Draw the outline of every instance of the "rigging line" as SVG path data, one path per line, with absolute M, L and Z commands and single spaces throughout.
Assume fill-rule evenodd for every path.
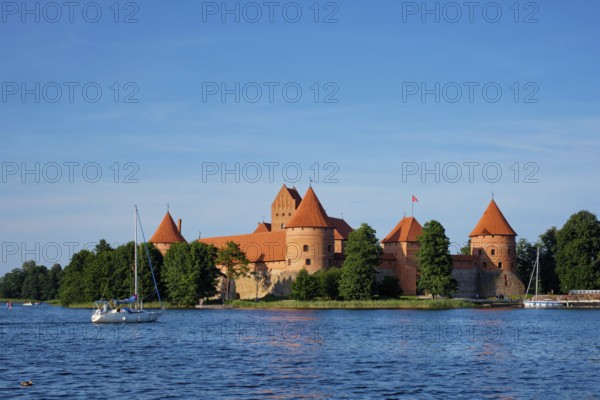
M 114 266 L 112 261 L 110 264 L 110 266 L 108 276 L 108 277 L 106 280 L 106 281 L 100 300 L 104 300 L 104 297 L 106 293 L 107 289 L 111 279 L 110 277 L 112 276 L 113 268 Z
M 155 277 L 152 264 L 151 261 L 149 252 L 143 229 L 141 222 L 141 219 L 138 210 L 137 216 L 143 241 L 144 241 L 144 246 L 145 250 L 151 270 L 152 277 L 157 295 L 159 301 L 162 307 L 162 301 Z

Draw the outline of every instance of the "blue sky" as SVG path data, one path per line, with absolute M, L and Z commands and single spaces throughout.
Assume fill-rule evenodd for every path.
M 250 232 L 263 217 L 269 218 L 270 204 L 282 184 L 295 185 L 303 195 L 316 168 L 321 173 L 313 186 L 330 216 L 343 216 L 354 227 L 365 221 L 373 226 L 382 239 L 411 207 L 411 193 L 420 198 L 414 213 L 421 223 L 434 218 L 443 223 L 452 242 L 463 244 L 491 198 L 491 193 L 519 236 L 533 240 L 550 226 L 561 226 L 572 213 L 585 208 L 597 214 L 600 137 L 599 3 L 579 1 L 518 2 L 518 16 L 512 2 L 480 2 L 471 16 L 462 2 L 320 2 L 316 24 L 314 2 L 276 2 L 271 23 L 268 8 L 261 2 L 120 2 L 118 17 L 111 2 L 81 2 L 72 12 L 63 7 L 59 16 L 53 2 L 20 2 L 4 2 L 0 21 L 2 96 L 0 104 L 0 240 L 2 247 L 0 274 L 32 258 L 42 264 L 67 263 L 69 251 L 104 238 L 116 244 L 131 240 L 132 204 L 138 204 L 147 236 L 153 233 L 169 205 L 174 218 L 182 218 L 185 238 Z M 206 175 L 206 167 L 215 165 L 233 169 L 240 164 L 239 183 L 234 175 Z M 301 168 L 302 178 L 282 174 L 284 165 Z M 268 163 L 278 163 L 271 183 Z M 440 171 L 421 176 L 422 167 L 434 171 L 438 162 Z M 263 175 L 251 183 L 257 163 Z M 223 13 L 222 4 L 240 15 Z M 419 171 L 412 176 L 405 172 L 416 165 Z M 334 170 L 333 183 L 322 178 Z M 258 5 L 263 16 L 253 23 Z M 475 166 L 471 183 L 468 164 Z M 231 92 L 221 98 L 222 85 Z M 456 179 L 456 165 L 463 175 Z

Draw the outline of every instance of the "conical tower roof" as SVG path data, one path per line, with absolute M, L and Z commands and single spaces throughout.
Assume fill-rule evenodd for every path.
M 418 237 L 422 232 L 422 227 L 418 221 L 413 217 L 404 217 L 392 230 L 383 240 L 382 243 L 407 242 L 416 242 Z
M 471 237 L 485 235 L 496 235 L 517 236 L 517 233 L 512 228 L 502 213 L 494 200 L 492 199 L 476 226 L 469 236 Z
M 176 225 L 169 212 L 167 211 L 162 221 L 152 237 L 151 236 L 150 242 L 155 243 L 181 243 L 186 241 L 181 234 L 178 229 Z
M 318 227 L 322 228 L 327 227 L 333 227 L 329 222 L 329 218 L 312 188 L 310 186 L 296 211 L 287 225 L 286 228 L 304 227 Z

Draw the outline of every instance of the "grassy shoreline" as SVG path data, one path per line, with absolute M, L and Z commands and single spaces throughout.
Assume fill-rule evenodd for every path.
M 469 301 L 454 299 L 432 299 L 402 298 L 400 299 L 375 300 L 336 301 L 332 300 L 323 300 L 303 301 L 284 299 L 273 299 L 257 301 L 249 300 L 234 300 L 226 302 L 225 308 L 248 309 L 425 309 L 438 310 L 464 308 L 477 308 L 481 305 Z M 93 302 L 72 303 L 66 308 L 81 309 L 95 309 Z M 180 306 L 166 302 L 163 304 L 166 309 L 194 309 L 195 306 L 186 307 Z M 161 309 L 159 302 L 150 302 L 144 304 L 144 308 L 149 309 Z M 206 308 L 219 307 L 222 303 L 205 303 Z M 58 301 L 48 301 L 46 304 L 57 306 L 62 306 Z
M 246 309 L 426 309 L 439 310 L 461 308 L 478 308 L 477 304 L 469 301 L 450 299 L 405 299 L 373 300 L 363 300 L 345 301 L 323 300 L 303 301 L 291 300 L 260 301 L 256 302 L 251 300 L 236 300 L 229 303 L 233 308 Z

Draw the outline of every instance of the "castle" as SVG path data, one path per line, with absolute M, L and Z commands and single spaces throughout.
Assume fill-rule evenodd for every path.
M 305 268 L 311 273 L 328 268 L 342 265 L 344 258 L 344 248 L 352 228 L 345 220 L 328 216 L 311 186 L 302 199 L 296 189 L 283 185 L 271 206 L 271 223 L 261 222 L 252 233 L 228 236 L 201 238 L 200 242 L 222 247 L 229 241 L 237 243 L 250 261 L 251 276 L 236 280 L 234 290 L 242 298 L 262 297 L 268 294 L 279 296 L 290 295 L 292 281 L 301 269 Z M 499 294 L 523 294 L 525 290 L 523 283 L 516 273 L 516 234 L 493 199 L 471 233 L 470 255 L 453 255 L 453 276 L 458 282 L 456 297 L 490 297 Z M 404 295 L 417 295 L 418 270 L 416 255 L 419 248 L 418 237 L 423 230 L 420 224 L 414 217 L 404 217 L 381 242 L 383 253 L 377 277 L 390 276 L 397 277 Z M 181 218 L 176 225 L 168 211 L 150 240 L 164 256 L 173 243 L 186 242 L 181 233 Z

